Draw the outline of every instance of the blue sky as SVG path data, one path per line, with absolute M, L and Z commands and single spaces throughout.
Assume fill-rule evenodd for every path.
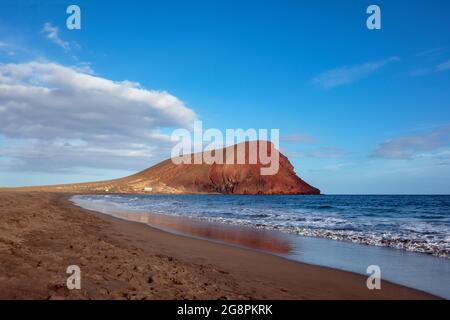
M 448 1 L 346 1 L 75 1 L 81 8 L 81 30 L 68 30 L 65 25 L 67 1 L 52 1 L 47 5 L 34 1 L 3 1 L 0 5 L 0 64 L 15 66 L 13 76 L 9 67 L 0 68 L 0 85 L 12 83 L 27 86 L 27 98 L 4 91 L 0 92 L 0 158 L 0 185 L 7 186 L 83 181 L 118 177 L 146 167 L 170 155 L 153 146 L 165 145 L 164 134 L 197 118 L 208 128 L 280 128 L 282 150 L 290 159 L 301 177 L 326 193 L 450 193 L 450 25 Z M 91 102 L 109 100 L 102 95 L 86 98 L 80 93 L 83 83 L 67 87 L 65 68 L 115 82 L 129 81 L 146 90 L 159 90 L 154 101 L 166 101 L 165 91 L 177 100 L 172 104 L 175 111 L 150 119 L 156 130 L 141 130 L 151 137 L 146 143 L 130 128 L 146 124 L 132 117 L 133 103 L 120 95 L 128 109 L 101 107 L 108 115 L 92 114 L 91 127 L 98 123 L 100 129 L 76 125 L 77 110 L 85 116 L 100 104 Z M 73 94 L 74 108 L 69 115 L 50 109 L 33 96 L 33 86 L 68 90 Z M 381 7 L 382 30 L 366 29 L 366 9 L 372 3 Z M 89 159 L 78 157 L 79 150 L 93 151 Z M 130 119 L 121 119 L 120 112 L 125 112 Z M 19 78 L 28 69 L 29 78 Z M 139 152 L 139 145 L 144 145 L 145 152 Z M 30 109 L 20 109 L 25 102 Z M 123 86 L 113 89 L 123 92 Z M 133 158 L 129 162 L 123 154 Z M 121 135 L 110 134 L 119 130 Z M 18 123 L 28 123 L 26 128 Z

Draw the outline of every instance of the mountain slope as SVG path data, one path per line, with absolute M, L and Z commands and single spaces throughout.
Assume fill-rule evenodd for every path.
M 261 175 L 261 168 L 269 166 L 261 164 L 259 160 L 254 164 L 249 164 L 249 158 L 248 151 L 250 146 L 257 141 L 244 143 L 245 153 L 245 164 L 225 164 L 205 164 L 174 164 L 170 158 L 136 174 L 123 178 L 114 180 L 97 182 L 44 187 L 20 188 L 26 190 L 38 190 L 83 193 L 175 193 L 179 194 L 188 193 L 212 193 L 235 194 L 320 194 L 320 190 L 311 186 L 298 177 L 287 157 L 279 153 L 279 171 L 273 175 Z M 238 155 L 238 144 L 230 147 L 213 151 L 223 153 L 229 159 L 229 151 L 234 148 L 234 154 Z M 193 160 L 196 155 L 185 156 Z

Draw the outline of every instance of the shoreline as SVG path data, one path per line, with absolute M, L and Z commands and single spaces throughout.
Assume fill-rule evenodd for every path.
M 266 253 L 283 254 L 287 254 L 291 249 L 288 241 L 282 239 L 272 230 L 260 229 L 256 229 L 250 226 L 241 226 L 213 221 L 206 221 L 190 217 L 174 216 L 143 211 L 128 211 L 124 209 L 118 209 L 111 206 L 92 206 L 87 200 L 73 200 L 73 195 L 66 198 L 78 208 L 92 212 L 98 213 L 119 219 L 125 221 L 140 223 L 152 228 L 178 236 L 213 242 L 225 245 L 232 246 L 260 251 Z
M 408 244 L 408 241 L 399 240 L 394 237 L 388 238 L 381 238 L 374 234 L 368 237 L 368 234 L 361 231 L 348 233 L 342 232 L 340 230 L 334 231 L 304 227 L 293 231 L 292 229 L 273 227 L 266 225 L 261 226 L 257 224 L 234 222 L 231 220 L 220 221 L 216 219 L 203 216 L 198 217 L 189 215 L 185 217 L 185 212 L 174 214 L 165 212 L 158 213 L 147 210 L 121 207 L 123 208 L 118 209 L 119 205 L 113 202 L 109 204 L 92 204 L 96 202 L 84 199 L 82 197 L 101 196 L 174 196 L 165 194 L 91 194 L 73 194 L 71 202 L 80 202 L 80 207 L 116 216 L 123 216 L 124 219 L 134 221 L 138 216 L 141 223 L 143 219 L 151 220 L 146 214 L 161 217 L 157 220 L 179 220 L 189 225 L 202 224 L 214 228 L 215 225 L 219 225 L 223 228 L 229 227 L 232 229 L 246 229 L 250 233 L 255 229 L 266 232 L 268 236 L 272 238 L 271 233 L 281 233 L 285 235 L 316 238 L 342 242 L 367 246 L 372 246 L 400 250 L 410 253 L 419 254 L 446 259 L 450 259 L 449 253 L 445 249 L 437 248 L 425 248 L 416 243 Z M 184 232 L 182 226 L 174 226 L 175 222 L 167 228 L 162 225 L 155 227 L 177 234 L 192 236 L 198 236 L 189 232 Z M 183 196 L 228 196 L 221 194 L 207 194 L 200 193 L 196 194 L 184 194 L 176 195 L 176 197 Z M 289 195 L 231 195 L 234 197 L 244 196 L 283 197 Z M 201 231 L 199 238 L 209 238 L 201 235 Z M 166 221 L 158 221 L 155 223 L 163 222 L 164 225 Z M 151 221 L 145 223 L 152 225 Z M 362 195 L 353 195 L 357 197 Z
M 317 237 L 311 237 L 288 233 L 275 230 L 215 221 L 209 221 L 193 217 L 158 213 L 146 210 L 127 209 L 114 202 L 95 202 L 77 195 L 70 197 L 70 201 L 80 207 L 128 221 L 137 222 L 173 234 L 233 246 L 240 248 L 245 248 L 287 259 L 291 261 L 355 273 L 367 278 L 366 272 L 367 266 L 375 264 L 382 269 L 382 281 L 384 281 L 429 293 L 445 299 L 450 299 L 448 288 L 441 283 L 447 283 L 450 279 L 442 258 L 427 254 L 396 249 L 385 246 L 376 246 L 339 240 Z M 429 274 L 436 274 L 432 278 Z
M 383 281 L 381 290 L 367 290 L 365 277 L 354 273 L 300 263 L 270 254 L 248 249 L 170 233 L 141 223 L 128 221 L 78 207 L 69 200 L 71 194 L 30 192 L 0 192 L 0 258 L 2 262 L 0 269 L 0 282 L 4 289 L 0 293 L 0 298 L 7 299 L 211 299 L 440 299 L 431 294 Z M 82 271 L 82 290 L 69 291 L 65 286 L 66 276 L 65 269 L 70 264 L 78 264 Z

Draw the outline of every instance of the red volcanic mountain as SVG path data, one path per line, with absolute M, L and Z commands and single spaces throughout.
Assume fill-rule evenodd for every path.
M 223 164 L 193 164 L 175 164 L 170 158 L 136 174 L 123 178 L 114 180 L 97 182 L 44 187 L 22 188 L 27 189 L 65 192 L 88 193 L 174 193 L 178 194 L 191 193 L 253 194 L 264 194 L 268 195 L 283 194 L 320 194 L 320 190 L 308 184 L 298 177 L 287 157 L 279 153 L 278 172 L 272 175 L 261 175 L 261 169 L 269 166 L 260 163 L 259 158 L 252 165 L 249 159 L 249 145 L 253 144 L 257 145 L 256 141 L 244 143 L 245 157 L 245 164 L 238 164 L 234 161 L 229 162 L 225 160 Z M 213 156 L 216 152 L 223 153 L 229 159 L 230 155 L 229 150 L 234 149 L 235 160 L 239 153 L 238 144 L 227 148 L 212 151 Z M 186 159 L 191 158 L 192 163 L 195 157 L 203 154 L 184 155 Z

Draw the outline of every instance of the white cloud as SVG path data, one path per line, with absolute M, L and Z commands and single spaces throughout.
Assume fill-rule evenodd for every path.
M 447 61 L 440 64 L 436 67 L 436 71 L 438 71 L 438 72 L 450 70 L 450 60 Z
M 343 169 L 354 165 L 354 163 L 350 162 L 345 162 L 343 163 L 334 163 L 326 165 L 316 169 L 310 169 L 309 171 L 317 172 L 326 171 L 339 171 Z
M 8 139 L 8 147 L 0 150 L 0 156 L 17 159 L 24 168 L 39 167 L 49 170 L 72 167 L 93 166 L 103 166 L 120 169 L 132 169 L 145 166 L 149 161 L 161 156 L 170 146 L 170 137 L 160 133 L 160 128 L 189 127 L 196 118 L 195 113 L 176 97 L 164 91 L 145 90 L 139 84 L 128 81 L 115 81 L 83 72 L 76 68 L 68 67 L 53 63 L 30 62 L 18 64 L 0 64 L 0 134 Z M 163 157 L 169 156 L 168 151 Z
M 423 76 L 431 74 L 440 72 L 449 71 L 450 69 L 450 59 L 446 61 L 441 63 L 437 65 L 430 67 L 426 67 L 418 68 L 409 73 L 412 76 Z
M 448 48 L 446 47 L 437 47 L 439 48 L 435 48 L 423 51 L 416 54 L 417 57 L 424 57 L 433 59 L 437 58 L 447 51 Z
M 290 135 L 286 135 L 281 137 L 281 141 L 291 143 L 312 143 L 316 142 L 316 139 L 313 137 L 308 135 L 302 134 L 292 134 Z
M 345 150 L 337 147 L 322 147 L 307 151 L 299 152 L 289 152 L 289 156 L 303 158 L 308 158 L 329 159 L 335 159 L 340 158 L 346 155 L 347 153 Z
M 354 82 L 367 77 L 378 70 L 390 63 L 394 62 L 399 61 L 399 57 L 391 57 L 386 59 L 378 61 L 370 62 L 358 65 L 346 66 L 330 70 L 323 73 L 319 75 L 313 79 L 313 83 L 327 89 L 344 85 Z
M 54 26 L 50 23 L 48 22 L 44 24 L 42 31 L 46 36 L 46 37 L 59 46 L 63 48 L 66 52 L 70 50 L 70 46 L 69 42 L 62 40 L 59 35 L 59 28 L 55 26 Z
M 2 41 L 0 41 L 0 54 L 4 54 L 8 56 L 12 56 L 16 55 L 16 48 L 12 44 Z
M 83 62 L 79 62 L 77 65 L 71 66 L 71 68 L 79 72 L 92 75 L 95 75 L 95 73 L 91 66 L 91 64 L 87 62 L 81 61 Z
M 412 135 L 400 137 L 390 140 L 379 145 L 377 149 L 373 152 L 372 156 L 380 158 L 401 159 L 413 159 L 419 157 L 431 157 L 435 156 L 438 157 L 443 155 L 437 151 L 441 148 L 450 145 L 450 126 L 439 127 L 428 132 Z

